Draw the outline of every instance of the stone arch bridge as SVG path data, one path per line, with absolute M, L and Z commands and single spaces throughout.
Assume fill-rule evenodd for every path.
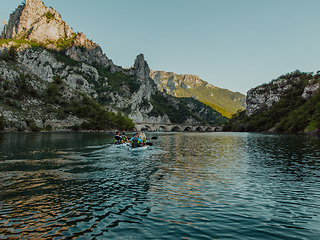
M 135 131 L 139 131 L 143 130 L 151 132 L 159 132 L 157 131 L 164 132 L 169 132 L 173 131 L 178 132 L 213 132 L 222 130 L 218 127 L 210 125 L 187 124 L 179 124 L 151 123 L 135 123 Z

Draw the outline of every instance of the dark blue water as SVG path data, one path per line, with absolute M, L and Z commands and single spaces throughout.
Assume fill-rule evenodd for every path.
M 320 239 L 320 139 L 312 136 L 296 135 L 233 133 L 149 133 L 149 136 L 158 136 L 152 148 L 139 152 L 131 152 L 124 148 L 116 148 L 110 145 L 112 138 L 106 134 L 53 134 L 8 134 L 0 135 L 0 239 L 190 239 Z

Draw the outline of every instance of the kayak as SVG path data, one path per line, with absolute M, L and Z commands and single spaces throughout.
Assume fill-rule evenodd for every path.
M 114 146 L 118 148 L 122 147 L 126 147 L 130 145 L 126 143 L 122 143 L 120 144 L 114 144 Z
M 134 148 L 130 147 L 129 148 L 130 151 L 138 151 L 147 150 L 148 149 L 148 145 L 146 145 L 146 146 Z

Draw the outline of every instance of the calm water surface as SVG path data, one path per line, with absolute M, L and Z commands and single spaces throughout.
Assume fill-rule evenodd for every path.
M 116 148 L 110 145 L 112 137 L 106 134 L 53 134 L 0 134 L 0 239 L 157 239 L 320 239 L 320 139 L 312 136 L 294 135 L 237 133 L 149 133 L 149 137 L 155 136 L 159 137 L 151 149 L 139 152 L 131 152 L 124 148 Z

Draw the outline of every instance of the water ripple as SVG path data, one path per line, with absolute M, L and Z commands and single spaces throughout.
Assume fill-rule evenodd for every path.
M 189 133 L 158 133 L 159 139 L 153 148 L 139 153 L 117 148 L 109 144 L 113 139 L 102 134 L 0 135 L 0 224 L 0 239 L 126 239 L 130 238 L 145 239 L 317 239 L 320 234 L 320 205 L 318 200 L 320 196 L 320 168 L 319 140 L 310 136 L 295 135 L 228 133 L 193 134 Z M 14 150 L 20 148 L 19 153 Z

